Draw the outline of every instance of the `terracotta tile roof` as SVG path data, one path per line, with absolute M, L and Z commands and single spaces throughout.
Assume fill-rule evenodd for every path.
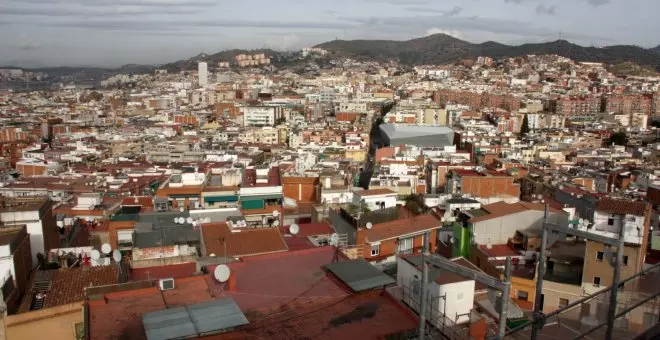
M 516 256 L 520 256 L 520 254 L 512 248 L 506 244 L 497 244 L 495 245 L 491 245 L 489 249 L 487 245 L 479 245 L 480 250 L 489 257 L 499 257 Z
M 239 328 L 234 332 L 214 336 L 212 340 L 241 339 L 255 338 L 262 339 L 384 339 L 390 334 L 408 331 L 415 329 L 417 322 L 416 317 L 399 306 L 391 297 L 378 291 L 370 292 L 343 297 L 327 298 L 318 298 L 312 301 L 292 303 L 283 310 L 279 308 L 273 308 L 253 311 L 248 314 L 249 324 Z
M 638 216 L 644 216 L 647 209 L 651 205 L 644 202 L 638 201 L 619 200 L 617 199 L 603 198 L 600 199 L 596 208 L 596 211 L 610 214 L 623 215 L 628 214 Z
M 50 290 L 45 293 L 46 296 L 43 308 L 49 308 L 61 305 L 77 302 L 82 302 L 84 299 L 84 288 L 92 286 L 97 286 L 114 284 L 118 283 L 118 266 L 114 265 L 93 267 L 88 266 L 66 269 L 58 269 L 53 275 L 51 282 Z M 20 308 L 21 313 L 29 311 L 32 298 L 31 294 L 26 294 Z M 31 285 L 27 290 L 31 291 Z
M 231 232 L 226 222 L 221 222 L 217 223 L 202 224 L 202 233 L 207 255 L 214 254 L 217 256 L 223 256 L 225 249 L 225 241 L 227 256 L 236 257 L 250 256 L 270 253 L 288 251 L 287 246 L 278 228 L 247 229 L 243 229 L 239 232 Z
M 372 229 L 365 229 L 360 231 L 365 233 L 366 238 L 365 239 L 366 242 L 376 242 L 396 238 L 403 236 L 437 228 L 443 224 L 440 221 L 430 214 L 425 214 L 410 218 L 400 219 L 383 223 L 374 224 Z
M 472 223 L 478 222 L 500 217 L 516 214 L 526 211 L 531 210 L 544 211 L 546 205 L 539 203 L 535 203 L 522 201 L 510 204 L 503 201 L 501 201 L 483 206 L 481 208 L 489 213 L 481 216 L 473 217 L 469 220 Z M 549 207 L 549 211 L 555 213 L 561 213 L 566 214 L 566 212 Z
M 149 196 L 132 196 L 134 197 L 129 197 L 123 198 L 121 205 L 124 206 L 136 206 L 149 207 L 153 207 L 153 197 Z
M 381 195 L 396 194 L 396 192 L 390 189 L 389 189 L 383 188 L 385 189 L 378 189 L 366 190 L 356 191 L 353 193 L 362 197 L 371 196 Z

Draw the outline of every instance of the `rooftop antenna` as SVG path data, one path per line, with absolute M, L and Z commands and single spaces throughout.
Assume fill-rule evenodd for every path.
M 221 264 L 216 267 L 214 271 L 214 277 L 217 281 L 222 283 L 226 282 L 229 278 L 231 272 L 229 267 L 223 264 Z
M 104 243 L 101 248 L 101 251 L 105 254 L 107 255 L 111 253 L 112 252 L 112 248 L 111 248 L 110 244 L 106 243 Z

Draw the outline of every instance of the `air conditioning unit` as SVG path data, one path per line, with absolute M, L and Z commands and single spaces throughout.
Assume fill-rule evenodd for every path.
M 171 290 L 175 288 L 174 282 L 174 278 L 168 278 L 166 279 L 160 279 L 159 282 L 159 286 L 161 291 Z

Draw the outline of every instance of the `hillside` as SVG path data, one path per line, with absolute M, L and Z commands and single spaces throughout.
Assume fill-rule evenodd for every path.
M 660 54 L 660 45 L 659 45 L 655 47 L 650 49 L 652 51 L 656 53 Z
M 406 64 L 437 64 L 450 63 L 465 58 L 475 58 L 479 56 L 489 56 L 495 58 L 512 57 L 530 54 L 555 54 L 563 56 L 579 61 L 603 62 L 609 64 L 617 64 L 625 62 L 630 62 L 660 70 L 660 55 L 649 49 L 626 45 L 610 46 L 602 48 L 580 46 L 564 40 L 558 40 L 553 42 L 512 46 L 489 41 L 481 44 L 474 44 L 443 34 L 434 34 L 426 37 L 404 41 L 376 40 L 357 40 L 349 41 L 337 40 L 324 43 L 316 46 L 326 49 L 340 56 L 381 60 L 397 60 Z
M 210 63 L 214 63 L 222 61 L 226 61 L 233 62 L 235 56 L 242 54 L 255 54 L 264 53 L 268 58 L 277 55 L 277 52 L 270 49 L 244 50 L 237 49 L 231 49 L 233 50 L 228 50 L 209 55 L 204 54 L 200 54 L 186 60 L 180 60 L 157 67 L 165 69 L 169 71 L 180 71 L 181 69 L 188 70 L 193 70 L 197 68 L 197 63 L 204 60 Z

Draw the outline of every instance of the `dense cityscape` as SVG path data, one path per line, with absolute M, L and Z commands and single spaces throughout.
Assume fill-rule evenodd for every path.
M 0 282 L 4 304 L 2 339 L 571 339 L 650 339 L 658 335 L 660 260 L 660 76 L 621 74 L 608 64 L 550 54 L 465 58 L 450 63 L 425 65 L 348 56 L 318 46 L 286 53 L 250 52 L 197 57 L 189 61 L 139 72 L 63 75 L 17 68 L 0 69 L 6 90 L 0 90 Z

